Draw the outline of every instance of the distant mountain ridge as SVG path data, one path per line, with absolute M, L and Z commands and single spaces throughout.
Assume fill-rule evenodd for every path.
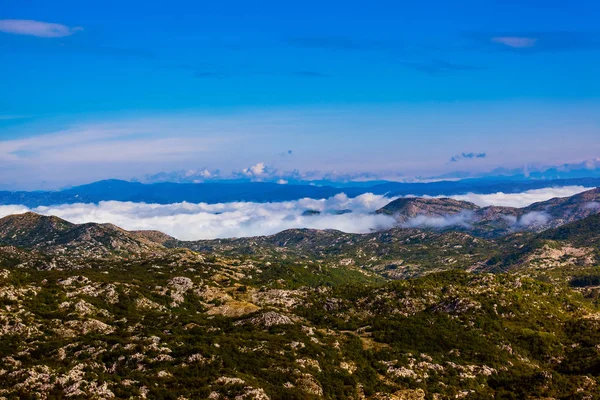
M 0 191 L 0 205 L 23 205 L 29 207 L 48 206 L 62 204 L 87 203 L 97 203 L 103 201 L 122 201 L 166 204 L 183 202 L 202 203 L 218 203 L 238 201 L 259 202 L 291 201 L 306 198 L 328 198 L 341 193 L 354 197 L 366 193 L 391 196 L 427 196 L 454 195 L 472 193 L 488 194 L 500 192 L 507 193 L 519 193 L 527 190 L 574 185 L 589 187 L 600 186 L 600 178 L 583 178 L 579 179 L 515 181 L 507 180 L 472 179 L 456 181 L 444 181 L 424 183 L 410 183 L 394 182 L 378 183 L 371 186 L 362 184 L 356 186 L 338 187 L 328 186 L 281 184 L 263 182 L 243 183 L 166 183 L 146 184 L 117 180 L 105 180 L 58 191 Z

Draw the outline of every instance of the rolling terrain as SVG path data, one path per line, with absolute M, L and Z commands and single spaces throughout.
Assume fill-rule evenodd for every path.
M 541 211 L 555 222 L 520 231 L 507 230 L 504 235 L 460 227 L 395 228 L 384 232 L 353 234 L 327 230 L 288 230 L 272 236 L 185 242 L 156 231 L 127 231 L 109 224 L 73 224 L 59 218 L 28 213 L 0 218 L 0 398 L 263 399 L 592 399 L 600 397 L 600 269 L 600 216 L 594 207 L 597 190 L 577 196 L 535 204 L 526 209 L 511 209 L 517 217 Z M 507 215 L 509 210 L 485 209 L 455 201 L 419 199 L 393 203 L 384 209 L 404 222 L 417 217 L 442 218 L 467 211 L 480 215 Z

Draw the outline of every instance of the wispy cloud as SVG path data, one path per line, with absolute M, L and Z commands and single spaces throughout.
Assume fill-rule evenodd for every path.
M 537 42 L 537 38 L 526 37 L 510 36 L 500 36 L 496 37 L 492 37 L 491 40 L 492 42 L 502 44 L 509 47 L 516 48 L 529 48 L 535 46 L 536 42 Z
M 456 226 L 469 227 L 474 221 L 472 212 L 468 211 L 464 211 L 456 214 L 440 216 L 435 216 L 419 215 L 409 219 L 400 225 L 403 227 L 410 228 L 443 228 L 451 226 Z
M 598 202 L 589 202 L 584 205 L 584 209 L 591 210 L 600 210 L 600 203 Z
M 525 214 L 520 217 L 516 222 L 518 226 L 527 227 L 531 227 L 542 226 L 548 223 L 551 219 L 550 215 L 544 212 L 533 211 Z
M 451 214 L 440 216 L 435 216 L 419 215 L 408 220 L 401 224 L 402 227 L 411 228 L 434 228 L 439 229 L 449 227 L 463 227 L 468 228 L 479 220 L 472 211 L 463 211 L 456 214 Z M 520 217 L 512 216 L 504 216 L 504 219 L 511 225 L 513 229 L 520 229 L 525 228 L 540 227 L 546 224 L 553 218 L 545 212 L 529 212 Z
M 482 159 L 487 157 L 487 153 L 476 153 L 472 152 L 468 153 L 463 152 L 463 153 L 454 156 L 450 158 L 450 162 L 453 163 L 458 162 L 462 160 L 478 159 Z
M 489 51 L 509 51 L 521 53 L 560 52 L 571 51 L 600 49 L 600 33 L 594 32 L 560 31 L 542 32 L 493 32 L 469 33 L 464 35 L 472 40 L 477 48 Z
M 193 157 L 206 151 L 216 143 L 227 140 L 216 135 L 198 134 L 165 135 L 164 121 L 149 118 L 144 120 L 80 125 L 50 133 L 28 137 L 0 141 L 0 162 L 16 164 L 46 163 L 51 164 L 87 164 L 95 162 L 144 162 L 148 160 L 175 160 L 182 157 Z M 188 127 L 185 121 L 181 121 L 182 126 Z
M 0 32 L 19 35 L 24 35 L 48 38 L 57 38 L 69 36 L 84 29 L 81 27 L 70 27 L 62 24 L 31 20 L 5 19 L 0 21 Z

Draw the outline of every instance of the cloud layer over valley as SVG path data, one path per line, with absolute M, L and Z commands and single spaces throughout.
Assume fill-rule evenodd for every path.
M 366 193 L 353 199 L 341 194 L 328 199 L 317 200 L 309 199 L 287 202 L 263 203 L 238 202 L 214 204 L 203 204 L 181 203 L 165 205 L 110 201 L 97 204 L 77 204 L 35 208 L 30 210 L 45 215 L 54 215 L 76 223 L 93 222 L 112 223 L 128 230 L 150 229 L 159 230 L 180 239 L 187 240 L 266 235 L 293 228 L 337 229 L 347 232 L 361 233 L 376 229 L 386 229 L 395 226 L 395 220 L 389 216 L 372 214 L 374 211 L 388 203 L 391 199 Z M 0 216 L 29 211 L 25 206 L 0 206 Z M 307 210 L 320 212 L 320 214 L 305 215 Z
M 127 202 L 108 201 L 95 204 L 74 204 L 32 208 L 19 205 L 0 206 L 0 217 L 30 211 L 46 215 L 54 215 L 75 223 L 97 222 L 102 223 L 112 223 L 128 230 L 158 230 L 183 240 L 191 240 L 265 235 L 274 234 L 286 229 L 297 228 L 334 229 L 352 233 L 361 233 L 392 228 L 398 224 L 394 217 L 373 213 L 393 200 L 393 198 L 368 193 L 354 198 L 342 194 L 326 199 L 302 199 L 297 201 L 265 203 L 239 202 L 208 204 L 178 203 L 165 205 Z M 520 207 L 555 197 L 565 197 L 584 191 L 585 187 L 573 186 L 536 190 L 515 194 L 498 193 L 487 195 L 471 194 L 453 197 L 459 200 L 471 201 L 481 206 L 500 205 Z M 441 227 L 470 224 L 468 212 L 453 216 L 433 218 L 418 217 L 407 222 L 405 227 Z
M 556 187 L 531 190 L 519 193 L 504 193 L 500 192 L 492 194 L 482 194 L 470 193 L 463 195 L 455 195 L 450 197 L 457 200 L 472 202 L 482 207 L 491 206 L 524 207 L 534 203 L 548 200 L 557 197 L 568 197 L 584 191 L 592 189 L 581 186 L 565 186 L 563 187 Z M 444 196 L 435 196 L 439 198 Z

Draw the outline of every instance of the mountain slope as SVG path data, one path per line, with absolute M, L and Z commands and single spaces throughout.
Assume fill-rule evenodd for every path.
M 13 246 L 44 251 L 49 254 L 63 254 L 67 253 L 83 257 L 97 258 L 115 255 L 139 255 L 163 251 L 164 247 L 159 244 L 124 230 L 111 224 L 97 224 L 93 223 L 81 224 L 74 224 L 53 216 L 44 216 L 29 212 L 28 213 L 8 216 L 0 219 L 0 245 Z
M 571 258 L 584 247 L 598 248 L 600 216 L 596 215 L 540 234 L 520 233 L 498 240 L 479 239 L 463 232 L 443 232 L 401 229 L 359 235 L 340 232 L 296 229 L 265 237 L 175 243 L 161 232 L 128 232 L 109 224 L 72 224 L 59 218 L 28 214 L 0 218 L 0 243 L 20 243 L 31 250 L 8 246 L 0 247 L 0 396 L 11 398 L 170 398 L 287 400 L 292 399 L 388 400 L 425 399 L 600 399 L 600 314 L 597 289 L 600 275 L 592 265 L 587 269 L 594 273 L 575 280 L 555 279 L 561 271 L 549 270 L 550 259 L 540 258 L 539 272 L 523 269 L 497 274 L 440 271 L 444 269 L 482 270 L 491 255 L 501 260 L 510 258 L 510 249 L 552 252 L 558 249 Z M 154 241 L 204 250 L 208 256 L 182 259 L 152 257 L 139 248 L 168 251 Z M 27 260 L 45 256 L 45 251 L 71 263 L 72 268 L 40 268 Z M 118 254 L 123 250 L 139 250 L 140 257 L 111 258 L 109 262 L 78 258 L 81 252 Z M 546 253 L 523 252 L 524 260 L 532 264 Z M 391 278 L 416 277 L 412 279 L 386 282 L 369 271 Z
M 363 234 L 353 234 L 332 230 L 290 229 L 274 235 L 257 237 L 192 241 L 179 241 L 166 243 L 170 247 L 182 247 L 203 253 L 222 254 L 231 257 L 244 257 L 259 258 L 263 260 L 275 260 L 283 258 L 290 262 L 305 263 L 316 263 L 341 267 L 355 266 L 367 271 L 373 271 L 384 277 L 396 279 L 418 276 L 435 271 L 454 269 L 476 269 L 499 251 L 499 246 L 493 241 L 474 237 L 464 232 L 440 232 L 397 228 L 386 231 Z
M 162 232 L 155 230 L 137 230 L 135 231 L 129 231 L 129 233 L 134 235 L 137 237 L 156 243 L 163 245 L 166 243 L 173 242 L 177 240 L 173 237 Z
M 239 399 L 276 400 L 325 399 L 329 400 L 516 399 L 599 399 L 600 317 L 597 306 L 568 285 L 543 283 L 519 274 L 473 274 L 451 271 L 409 280 L 372 285 L 356 279 L 294 283 L 297 269 L 276 279 L 263 278 L 272 267 L 258 259 L 221 259 L 181 264 L 116 262 L 101 270 L 86 263 L 75 271 L 0 267 L 0 341 L 0 395 L 9 398 L 60 398 Z M 281 258 L 275 262 L 284 265 L 287 261 Z
M 522 209 L 521 213 L 524 214 L 535 212 L 544 213 L 549 216 L 549 221 L 546 227 L 556 227 L 563 224 L 580 220 L 591 215 L 596 214 L 600 212 L 600 188 L 590 190 L 572 196 L 563 198 L 555 198 L 547 201 L 536 203 Z
M 500 244 L 504 244 L 504 251 L 493 256 L 488 262 L 487 270 L 496 272 L 509 270 L 524 269 L 542 271 L 575 267 L 579 269 L 600 265 L 600 214 L 594 214 L 583 219 L 541 232 L 532 236 L 531 234 L 525 236 L 515 235 L 504 238 Z
M 581 246 L 594 246 L 600 248 L 600 214 L 594 214 L 581 220 L 563 225 L 557 228 L 545 231 L 540 234 L 539 238 L 549 240 L 562 241 L 566 241 L 573 244 Z
M 600 187 L 567 198 L 555 198 L 547 201 L 536 203 L 524 208 L 503 207 L 497 206 L 480 207 L 472 203 L 445 198 L 402 198 L 393 201 L 377 211 L 377 213 L 391 215 L 403 226 L 410 227 L 430 228 L 460 230 L 479 236 L 488 237 L 497 237 L 520 231 L 529 231 L 538 232 L 582 219 L 600 212 Z
M 62 234 L 72 229 L 75 225 L 69 222 L 53 216 L 47 217 L 30 212 L 22 214 L 10 215 L 0 219 L 0 243 L 15 246 L 30 247 L 39 245 L 57 240 Z

